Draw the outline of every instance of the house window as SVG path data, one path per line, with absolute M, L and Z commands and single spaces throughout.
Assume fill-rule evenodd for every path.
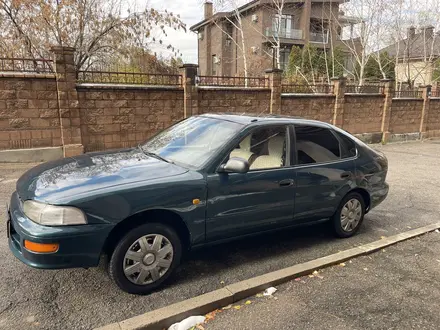
M 212 54 L 211 67 L 211 73 L 213 76 L 217 75 L 217 58 L 215 54 L 213 56 Z
M 280 52 L 280 69 L 285 70 L 288 65 L 290 53 L 290 49 L 281 49 Z
M 272 21 L 272 32 L 274 36 L 278 36 L 284 38 L 290 38 L 291 32 L 293 28 L 293 17 L 290 15 L 275 15 Z
M 328 43 L 329 31 L 328 22 L 318 19 L 311 19 L 310 22 L 310 41 L 320 43 Z

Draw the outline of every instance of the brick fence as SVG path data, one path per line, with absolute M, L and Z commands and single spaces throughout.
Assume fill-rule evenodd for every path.
M 385 142 L 402 139 L 440 136 L 440 98 L 431 97 L 431 86 L 424 87 L 420 98 L 394 98 L 393 81 L 382 81 L 381 92 L 368 94 L 346 93 L 346 83 L 344 79 L 333 79 L 331 92 L 319 94 L 282 93 L 281 72 L 277 70 L 269 70 L 262 86 L 255 87 L 211 86 L 197 84 L 197 65 L 184 65 L 177 85 L 140 85 L 79 82 L 74 66 L 74 48 L 57 47 L 53 49 L 53 73 L 0 72 L 0 150 L 31 148 L 56 147 L 63 151 L 63 156 L 71 156 L 85 152 L 134 146 L 174 123 L 192 115 L 223 112 L 290 115 L 319 120 L 334 124 L 370 142 Z

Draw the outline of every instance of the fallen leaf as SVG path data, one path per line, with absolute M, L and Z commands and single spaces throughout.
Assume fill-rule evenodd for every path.
M 323 279 L 325 277 L 318 275 L 316 276 L 320 279 Z
M 382 252 L 386 252 L 386 250 L 384 249 L 382 249 Z
M 344 267 L 347 265 L 344 263 L 340 263 L 339 266 Z
M 413 228 L 411 226 L 407 226 L 408 230 L 409 229 Z
M 221 281 L 220 284 L 225 284 L 225 282 L 223 281 Z
M 368 271 L 368 268 L 363 268 L 364 271 Z
M 233 307 L 234 309 L 239 310 L 241 309 L 241 306 L 237 305 Z
M 312 274 L 315 275 L 319 274 L 317 273 L 319 272 L 315 270 Z
M 436 233 L 440 233 L 440 230 L 438 229 L 435 230 Z
M 310 278 L 314 278 L 316 276 L 312 275 L 307 276 Z
M 222 310 L 227 310 L 231 308 L 232 306 L 233 305 L 229 305 L 224 307 L 223 306 Z
M 222 310 L 218 309 L 216 310 L 215 310 L 205 315 L 205 322 L 211 320 L 213 320 L 215 318 L 216 314 L 220 313 L 221 311 Z
M 301 278 L 295 278 L 295 281 L 301 281 Z
M 351 265 L 352 261 L 352 260 L 350 260 L 349 262 Z
M 205 328 L 200 324 L 196 326 L 196 329 L 201 330 L 205 330 Z
M 250 305 L 252 302 L 249 300 L 248 299 L 245 303 L 245 305 Z
M 385 239 L 387 237 L 385 236 L 381 236 L 380 239 Z
M 263 294 L 260 293 L 255 296 L 259 298 L 263 297 Z

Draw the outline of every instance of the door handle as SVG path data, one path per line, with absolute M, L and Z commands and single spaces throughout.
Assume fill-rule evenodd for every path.
M 294 180 L 292 179 L 285 179 L 287 180 L 283 180 L 279 182 L 279 185 L 282 187 L 292 186 L 294 184 Z
M 341 178 L 344 179 L 350 178 L 352 175 L 352 173 L 350 172 L 344 172 L 341 174 Z

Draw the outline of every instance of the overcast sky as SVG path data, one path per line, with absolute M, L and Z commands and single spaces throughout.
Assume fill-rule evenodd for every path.
M 183 55 L 183 61 L 187 63 L 197 63 L 197 38 L 195 34 L 189 31 L 189 27 L 195 24 L 203 19 L 203 5 L 201 0 L 149 0 L 152 7 L 159 10 L 163 10 L 167 9 L 175 14 L 180 14 L 182 21 L 187 24 L 188 30 L 186 34 L 182 31 L 177 31 L 171 30 L 168 35 L 164 40 L 166 44 L 171 44 L 180 50 Z M 162 52 L 165 56 L 170 54 L 160 48 L 155 51 Z

